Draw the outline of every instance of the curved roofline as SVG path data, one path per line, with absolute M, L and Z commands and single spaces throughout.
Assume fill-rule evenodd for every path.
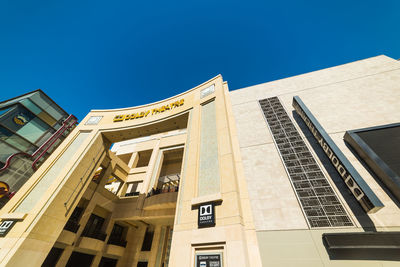
M 195 90 L 204 85 L 211 82 L 212 81 L 217 79 L 220 78 L 222 79 L 222 75 L 220 74 L 218 74 L 218 75 L 200 84 L 195 87 L 176 95 L 168 98 L 151 103 L 146 104 L 137 106 L 123 108 L 109 109 L 93 109 L 88 113 L 95 112 L 108 112 L 121 111 L 133 109 L 141 108 L 158 104 L 162 102 L 164 102 L 180 96 L 188 93 Z

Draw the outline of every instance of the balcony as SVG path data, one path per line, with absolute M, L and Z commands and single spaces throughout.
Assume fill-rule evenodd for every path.
M 146 210 L 167 209 L 171 209 L 176 207 L 176 203 L 178 195 L 178 193 L 176 192 L 166 192 L 164 193 L 157 194 L 149 196 L 145 199 L 143 209 Z
M 81 249 L 85 250 L 89 250 L 93 252 L 98 252 L 103 250 L 104 245 L 104 241 L 100 240 L 96 238 L 81 236 L 80 240 L 78 241 L 79 243 L 78 247 Z
M 103 241 L 105 241 L 107 234 L 100 231 L 95 231 L 91 230 L 87 231 L 86 228 L 82 233 L 82 237 L 87 237 Z
M 110 255 L 120 257 L 122 257 L 124 253 L 125 249 L 125 247 L 117 245 L 111 244 L 107 244 L 105 252 L 106 255 Z
M 59 236 L 57 240 L 58 243 L 63 243 L 61 244 L 69 245 L 69 246 L 73 244 L 75 240 L 76 236 L 77 235 L 73 232 L 64 229 Z
M 127 243 L 127 242 L 128 241 L 117 238 L 114 238 L 110 237 L 109 241 L 108 239 L 108 244 L 124 247 L 126 247 Z
M 165 193 L 178 192 L 179 188 L 180 174 L 178 173 L 176 174 L 171 174 L 159 177 L 157 187 L 148 193 L 147 197 L 151 197 L 151 196 Z

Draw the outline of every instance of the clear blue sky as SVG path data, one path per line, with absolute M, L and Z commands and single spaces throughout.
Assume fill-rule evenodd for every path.
M 192 0 L 180 1 L 152 1 L 20 0 L 1 0 L 0 5 L 0 100 L 4 100 L 38 88 L 42 89 L 68 112 L 76 115 L 80 120 L 92 109 L 130 107 L 163 99 L 189 89 L 219 74 L 223 76 L 232 90 L 383 54 L 396 59 L 400 58 L 400 1 L 349 1 L 313 1 L 207 1 Z

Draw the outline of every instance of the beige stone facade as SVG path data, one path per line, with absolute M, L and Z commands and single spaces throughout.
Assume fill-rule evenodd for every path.
M 397 257 L 385 252 L 381 258 L 364 259 L 362 255 L 344 259 L 332 254 L 322 236 L 327 233 L 390 232 L 400 231 L 399 203 L 342 139 L 346 131 L 400 122 L 400 63 L 383 55 L 357 62 L 229 92 L 227 83 L 219 76 L 179 95 L 151 104 L 130 108 L 91 111 L 31 178 L 0 212 L 1 222 L 14 221 L 13 225 L 0 241 L 0 266 L 79 266 L 125 266 L 213 266 L 206 260 L 201 263 L 201 256 L 215 256 L 223 267 L 262 266 L 395 266 Z M 277 138 L 260 100 L 273 98 L 283 108 L 302 141 L 324 177 L 324 189 L 329 191 L 341 216 L 325 216 L 325 226 L 322 216 L 312 215 L 300 194 Z M 293 96 L 299 96 L 327 133 L 382 204 L 379 210 L 369 213 L 363 210 L 335 171 L 335 169 L 292 106 Z M 214 204 L 215 224 L 204 228 L 198 226 L 199 208 L 210 203 Z
M 285 79 L 236 90 L 230 93 L 244 171 L 246 179 L 263 266 L 395 266 L 400 265 L 394 258 L 382 260 L 362 260 L 355 255 L 353 259 L 347 260 L 331 258 L 323 243 L 322 234 L 330 232 L 399 231 L 400 213 L 398 201 L 392 197 L 385 187 L 376 180 L 366 166 L 356 156 L 342 138 L 348 130 L 398 123 L 400 119 L 400 105 L 396 104 L 400 99 L 400 62 L 384 56 L 372 58 Z M 309 226 L 294 192 L 283 163 L 270 132 L 266 128 L 266 124 L 258 100 L 277 96 L 322 169 L 354 224 L 350 227 L 331 227 L 314 229 Z M 293 96 L 299 96 L 346 157 L 385 206 L 377 212 L 372 214 L 365 213 L 355 201 L 329 161 L 305 125 L 293 111 Z

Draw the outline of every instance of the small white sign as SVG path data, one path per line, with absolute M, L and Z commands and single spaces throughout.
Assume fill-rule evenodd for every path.
M 201 90 L 200 94 L 200 98 L 203 98 L 215 92 L 215 88 L 214 84 L 206 88 Z
M 104 116 L 91 116 L 87 121 L 85 124 L 86 125 L 97 125 L 99 122 L 103 117 Z

